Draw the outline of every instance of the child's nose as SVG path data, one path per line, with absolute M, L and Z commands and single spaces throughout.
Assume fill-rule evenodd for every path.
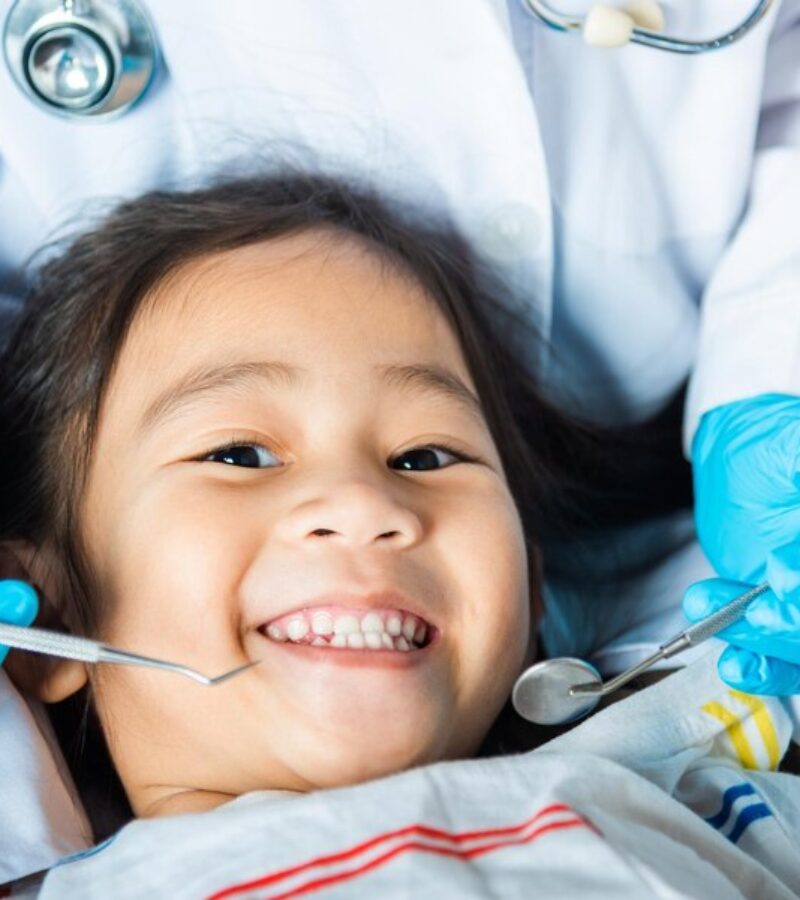
M 300 504 L 282 520 L 278 530 L 283 538 L 290 541 L 327 540 L 362 547 L 375 544 L 387 544 L 399 549 L 413 546 L 421 540 L 423 532 L 422 522 L 417 514 L 406 506 L 402 505 L 380 488 L 364 483 L 348 483 L 333 486 L 323 494 Z

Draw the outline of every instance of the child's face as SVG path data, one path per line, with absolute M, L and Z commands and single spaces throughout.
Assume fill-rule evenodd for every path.
M 126 649 L 183 663 L 213 675 L 255 659 L 261 664 L 222 686 L 207 688 L 175 675 L 115 667 L 98 672 L 97 705 L 119 773 L 139 816 L 213 805 L 250 790 L 268 788 L 303 790 L 355 782 L 430 761 L 473 753 L 501 707 L 528 653 L 532 630 L 526 556 L 519 518 L 455 336 L 424 291 L 348 237 L 313 233 L 247 247 L 193 262 L 161 286 L 125 341 L 103 408 L 80 520 L 103 607 L 102 639 Z M 360 629 L 344 649 L 326 631 Z M 395 633 L 398 620 L 406 630 L 407 651 Z M 463 462 L 441 443 L 480 461 Z

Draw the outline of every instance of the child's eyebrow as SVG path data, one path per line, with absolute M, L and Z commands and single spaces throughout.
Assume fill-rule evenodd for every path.
M 147 408 L 140 420 L 137 431 L 143 432 L 151 430 L 200 396 L 214 393 L 222 389 L 235 387 L 254 380 L 273 386 L 277 384 L 288 386 L 297 383 L 305 370 L 281 362 L 258 361 L 200 367 L 188 373 L 164 390 Z
M 150 404 L 141 418 L 138 427 L 139 432 L 151 430 L 185 406 L 202 396 L 256 381 L 271 387 L 296 385 L 309 370 L 277 361 L 255 361 L 200 368 L 184 376 L 165 390 Z M 408 364 L 375 366 L 376 371 L 387 385 L 413 394 L 434 396 L 455 402 L 481 425 L 485 427 L 486 423 L 481 404 L 478 398 L 457 375 L 438 365 Z
M 387 385 L 418 394 L 427 394 L 444 398 L 457 403 L 481 425 L 485 427 L 486 421 L 480 400 L 457 375 L 438 365 L 409 364 L 403 365 L 394 364 L 375 367 Z

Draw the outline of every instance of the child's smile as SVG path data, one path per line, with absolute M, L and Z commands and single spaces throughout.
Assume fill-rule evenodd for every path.
M 430 646 L 438 632 L 430 620 L 419 611 L 410 612 L 408 600 L 396 591 L 373 592 L 367 595 L 349 594 L 338 591 L 314 599 L 301 607 L 279 615 L 259 628 L 271 641 L 305 647 L 378 651 L 411 652 Z

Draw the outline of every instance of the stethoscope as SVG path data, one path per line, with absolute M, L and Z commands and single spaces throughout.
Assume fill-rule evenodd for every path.
M 6 18 L 3 36 L 4 57 L 16 83 L 30 99 L 50 112 L 74 118 L 119 115 L 138 101 L 148 89 L 155 73 L 159 52 L 154 30 L 139 0 L 15 0 Z M 630 42 L 677 53 L 696 54 L 726 47 L 744 37 L 764 16 L 775 0 L 759 0 L 745 20 L 727 33 L 709 39 L 694 41 L 663 34 L 663 13 L 655 0 L 630 0 L 623 8 L 598 2 L 584 18 L 561 15 L 543 0 L 521 0 L 526 9 L 549 27 L 567 33 L 579 33 L 591 46 L 618 47 Z

